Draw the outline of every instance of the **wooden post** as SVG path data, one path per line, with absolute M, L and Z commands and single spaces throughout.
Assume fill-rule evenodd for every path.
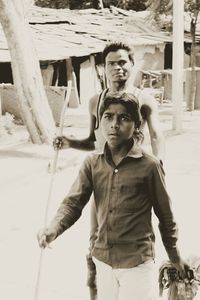
M 182 113 L 183 91 L 183 79 L 184 57 L 184 0 L 174 0 L 173 3 L 173 61 L 172 84 L 172 92 L 173 114 L 173 130 L 175 130 L 177 134 L 181 133 L 182 127 Z
M 77 88 L 76 76 L 74 71 L 71 58 L 69 57 L 70 58 L 66 59 L 67 77 L 67 81 L 68 83 L 70 79 L 72 83 L 71 89 L 69 103 L 69 107 L 73 108 L 77 108 L 79 105 L 79 97 L 78 93 Z
M 0 92 L 0 118 L 2 115 L 2 100 L 1 102 L 2 99 L 1 94 L 1 90 Z

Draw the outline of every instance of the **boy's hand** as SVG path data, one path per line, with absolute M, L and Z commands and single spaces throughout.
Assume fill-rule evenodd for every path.
M 40 247 L 44 249 L 45 248 L 56 238 L 57 234 L 57 232 L 55 230 L 46 228 L 47 229 L 42 229 L 38 232 L 37 236 L 38 242 Z
M 67 138 L 63 136 L 59 136 L 57 137 L 53 140 L 53 144 L 54 150 L 56 150 L 65 149 L 70 147 L 70 144 Z

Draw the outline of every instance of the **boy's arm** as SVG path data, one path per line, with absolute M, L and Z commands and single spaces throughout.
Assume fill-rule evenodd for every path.
M 149 189 L 154 211 L 159 220 L 159 229 L 161 234 L 162 240 L 168 255 L 172 263 L 178 263 L 180 260 L 180 256 L 179 251 L 177 247 L 178 234 L 178 230 L 176 222 L 175 222 L 171 206 L 171 201 L 166 189 L 165 184 L 165 176 L 164 171 L 161 164 L 157 162 L 152 167 L 152 171 L 151 178 L 149 181 Z
M 174 219 L 173 213 L 171 207 L 171 201 L 169 196 L 166 190 L 165 184 L 164 171 L 160 162 L 154 165 L 151 179 L 149 183 L 150 192 L 152 197 L 153 207 L 156 214 L 159 220 L 159 227 L 163 243 L 165 247 L 167 253 L 170 260 L 178 271 L 180 272 L 181 278 L 187 278 L 187 270 L 189 269 L 189 265 L 181 258 L 179 251 L 177 247 L 178 233 L 177 225 Z
M 159 159 L 162 160 L 164 159 L 165 151 L 165 142 L 163 134 L 161 128 L 159 120 L 158 109 L 156 101 L 154 97 L 144 92 L 142 92 L 141 97 L 140 95 L 142 104 L 141 111 L 143 117 L 147 122 L 148 127 L 151 140 L 152 151 L 155 156 Z
M 56 138 L 53 143 L 55 149 L 65 149 L 71 147 L 77 149 L 90 151 L 95 149 L 95 143 L 94 145 L 95 139 L 95 134 L 94 134 L 96 122 L 96 108 L 99 95 L 95 95 L 90 99 L 89 104 L 89 117 L 90 121 L 89 134 L 87 138 L 83 139 L 78 139 L 66 136 L 56 137 Z
M 97 238 L 98 226 L 97 215 L 95 203 L 94 198 L 91 204 L 91 210 L 90 219 L 91 223 L 90 230 L 90 250 L 89 248 L 90 252 L 91 252 L 94 246 L 95 242 Z
M 88 158 L 86 158 L 79 171 L 79 173 L 70 190 L 68 194 L 63 201 L 57 211 L 56 215 L 50 223 L 48 227 L 38 233 L 38 237 L 39 245 L 44 248 L 51 242 L 55 239 L 67 229 L 73 225 L 80 217 L 83 209 L 89 200 L 93 190 L 92 178 L 91 173 L 91 164 L 92 160 L 89 156 Z

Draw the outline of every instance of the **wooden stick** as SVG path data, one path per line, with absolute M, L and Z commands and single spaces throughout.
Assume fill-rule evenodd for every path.
M 50 207 L 50 205 L 53 187 L 54 179 L 56 173 L 56 169 L 58 158 L 58 156 L 59 150 L 57 149 L 56 148 L 51 169 L 51 175 L 49 188 L 47 202 L 45 211 L 44 224 L 44 229 L 47 225 L 48 218 Z M 61 136 L 63 131 L 64 123 L 64 119 L 67 106 L 69 102 L 72 84 L 71 76 L 68 80 L 68 86 L 65 99 L 62 110 L 60 118 L 59 130 L 58 131 L 58 136 Z M 41 249 L 39 260 L 39 266 L 38 270 L 36 283 L 35 290 L 34 300 L 39 300 L 40 287 L 43 267 L 44 258 L 44 249 Z

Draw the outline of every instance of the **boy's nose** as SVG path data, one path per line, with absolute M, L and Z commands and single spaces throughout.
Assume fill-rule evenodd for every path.
M 119 128 L 119 122 L 117 120 L 113 120 L 111 126 L 113 128 Z

